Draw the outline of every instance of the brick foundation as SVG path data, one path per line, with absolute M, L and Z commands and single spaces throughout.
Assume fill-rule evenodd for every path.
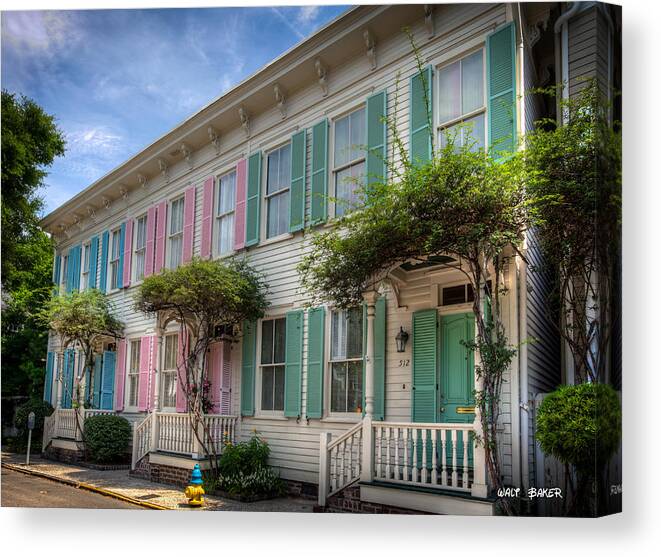
M 301 498 L 309 500 L 318 500 L 318 485 L 310 483 L 292 480 L 283 480 L 286 486 L 286 490 L 287 496 Z
M 432 514 L 424 512 L 375 503 L 366 502 L 360 500 L 360 487 L 357 485 L 353 485 L 328 498 L 326 503 L 326 507 L 315 507 L 315 512 L 338 513 L 377 514 L 407 514 L 411 515 L 424 514 Z
M 61 462 L 72 464 L 80 464 L 84 459 L 84 451 L 81 449 L 73 450 L 60 447 L 54 447 L 50 444 L 42 454 L 44 458 Z
M 191 470 L 162 464 L 150 463 L 148 455 L 139 461 L 135 469 L 128 474 L 157 483 L 161 483 L 185 487 L 190 483 L 191 475 Z

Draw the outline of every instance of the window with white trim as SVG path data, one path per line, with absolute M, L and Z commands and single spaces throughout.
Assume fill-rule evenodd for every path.
M 172 201 L 170 205 L 169 234 L 168 233 L 169 251 L 169 261 L 168 265 L 170 269 L 176 269 L 182 263 L 183 245 L 184 209 L 184 196 Z
M 335 191 L 335 216 L 339 217 L 349 212 L 359 201 L 358 189 L 362 187 L 365 176 L 365 154 L 364 145 L 366 141 L 365 107 L 362 107 L 334 121 L 334 145 L 333 168 Z
M 267 412 L 284 412 L 285 363 L 286 331 L 286 318 L 280 318 L 264 320 L 261 323 L 260 377 L 261 390 L 260 395 L 260 410 Z
M 112 231 L 111 236 L 111 254 L 109 262 L 110 272 L 110 290 L 119 288 L 119 279 L 121 271 L 119 267 L 120 253 L 120 241 L 121 231 L 119 228 Z
M 362 412 L 363 384 L 363 312 L 361 307 L 347 309 L 335 310 L 331 312 L 330 392 L 330 413 L 351 413 Z
M 482 49 L 473 53 L 438 70 L 438 137 L 439 145 L 443 148 L 447 145 L 448 139 L 452 140 L 456 148 L 469 145 L 472 152 L 485 147 L 486 137 L 485 116 L 486 112 L 484 78 L 484 54 Z
M 147 219 L 147 215 L 144 215 L 136 219 L 135 234 L 135 247 L 134 251 L 135 257 L 135 281 L 141 281 L 144 277 L 146 254 Z
M 287 144 L 270 152 L 267 157 L 267 181 L 265 194 L 267 210 L 266 237 L 271 238 L 287 233 L 289 229 L 289 192 L 291 176 L 291 144 Z
M 138 407 L 138 387 L 139 383 L 140 361 L 141 342 L 140 339 L 130 340 L 130 355 L 128 371 L 127 400 L 127 406 L 133 408 Z
M 81 280 L 81 290 L 86 290 L 89 286 L 94 287 L 97 285 L 90 285 L 89 280 L 91 257 L 90 259 L 91 243 L 85 243 L 82 247 L 82 257 Z
M 234 239 L 234 220 L 235 204 L 236 182 L 236 171 L 232 171 L 221 176 L 218 182 L 216 206 L 216 250 L 218 255 L 226 254 L 232 251 Z
M 177 372 L 178 346 L 178 334 L 171 334 L 164 337 L 164 346 L 163 369 L 161 376 L 162 387 L 161 398 L 163 408 L 172 409 L 176 408 Z

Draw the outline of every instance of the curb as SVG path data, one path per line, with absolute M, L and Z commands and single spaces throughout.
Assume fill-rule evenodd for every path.
M 25 474 L 44 478 L 77 488 L 82 489 L 127 502 L 146 508 L 153 510 L 174 510 L 174 509 L 153 503 L 143 501 L 108 490 L 85 483 L 67 479 L 57 476 L 34 470 L 30 470 L 23 467 L 7 463 L 1 463 L 2 467 Z

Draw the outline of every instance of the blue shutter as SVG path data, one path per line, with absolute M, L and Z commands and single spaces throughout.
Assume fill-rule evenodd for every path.
M 74 379 L 75 351 L 72 349 L 68 349 L 64 351 L 63 366 L 63 383 L 62 408 L 72 408 L 72 399 L 74 383 Z
M 98 256 L 99 238 L 100 237 L 96 236 L 91 239 L 90 246 L 90 264 L 88 281 L 89 283 L 89 288 L 96 288 L 97 280 L 97 268 Z
M 73 249 L 69 249 L 67 256 L 67 261 L 65 281 L 65 290 L 66 294 L 71 293 L 73 287 L 72 284 L 72 280 L 73 274 L 72 270 L 73 264 Z
M 47 354 L 46 365 L 45 385 L 44 390 L 44 400 L 52 405 L 52 396 L 53 374 L 53 369 L 54 353 L 49 351 Z
M 61 271 L 61 256 L 56 252 L 54 259 L 53 282 L 56 290 L 59 288 Z
M 124 258 L 124 249 L 126 229 L 126 222 L 123 222 L 120 227 L 119 252 L 118 276 L 117 281 L 117 288 L 123 288 L 123 280 Z
M 113 402 L 115 373 L 116 353 L 111 351 L 104 351 L 103 358 L 101 387 L 100 408 L 106 410 L 113 410 Z
M 94 366 L 93 396 L 93 408 L 100 408 L 101 390 L 102 366 L 103 358 L 101 354 L 97 354 L 95 357 Z
M 80 290 L 81 263 L 82 246 L 81 244 L 73 248 L 73 252 L 74 262 L 72 280 L 72 289 L 78 291 Z
M 433 112 L 432 91 L 432 80 L 433 74 L 431 66 L 428 66 L 411 77 L 409 90 L 410 94 L 409 116 L 410 134 L 410 146 L 409 144 L 411 163 L 425 163 L 432 159 L 432 131 L 430 127 Z
M 101 261 L 100 278 L 99 288 L 104 294 L 107 290 L 107 268 L 108 264 L 109 232 L 107 229 L 102 235 Z
M 325 324 L 325 307 L 317 307 L 308 311 L 308 335 L 307 358 L 307 382 L 306 405 L 306 414 L 307 418 L 322 418 L 323 400 L 324 356 Z

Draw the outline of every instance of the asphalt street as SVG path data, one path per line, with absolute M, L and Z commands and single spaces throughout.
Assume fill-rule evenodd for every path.
M 72 508 L 121 509 L 135 509 L 142 510 L 145 508 L 106 496 L 67 485 L 43 478 L 32 476 L 11 470 L 2 467 L 1 472 L 1 507 Z

